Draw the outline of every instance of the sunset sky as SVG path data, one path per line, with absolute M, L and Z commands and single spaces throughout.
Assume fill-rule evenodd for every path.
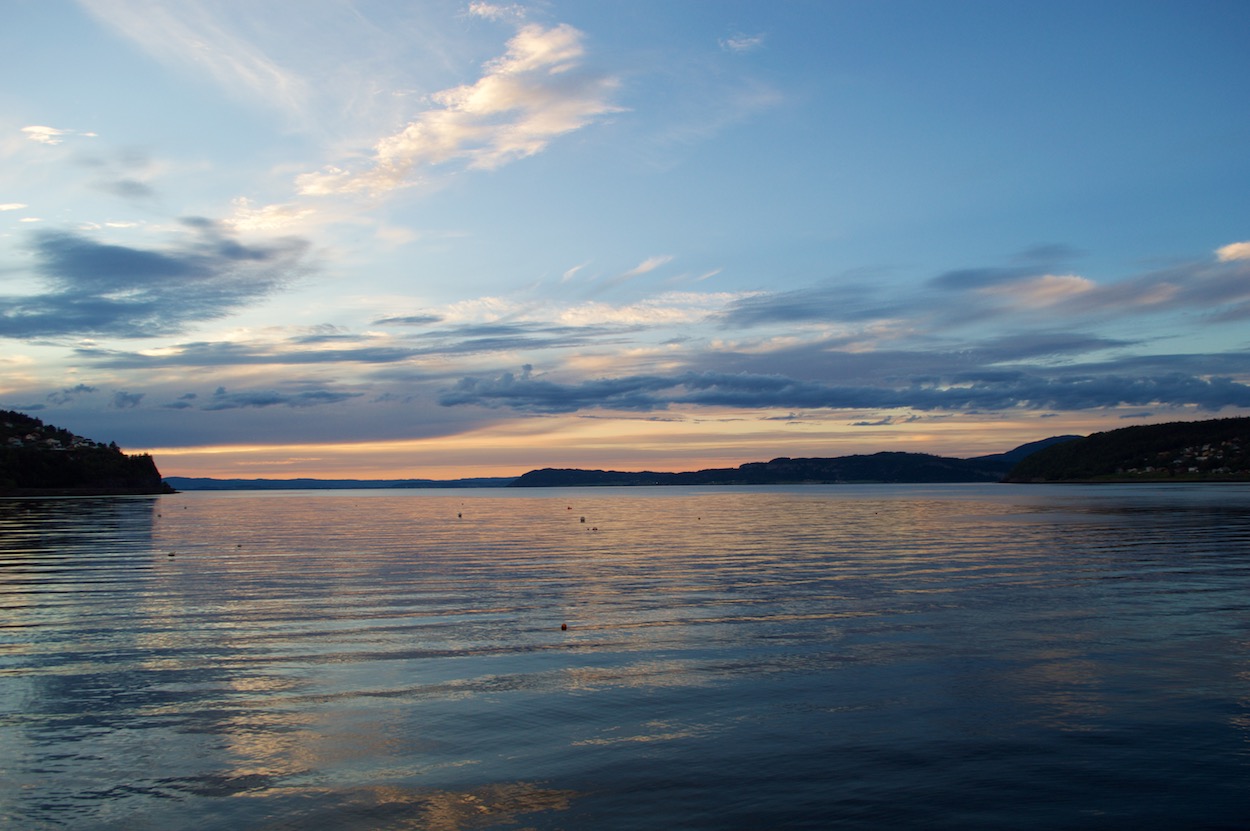
M 399 0 L 5 0 L 0 51 L 0 406 L 154 458 L 165 476 L 445 478 L 518 474 L 537 467 L 685 470 L 775 458 L 904 450 L 972 457 L 1053 435 L 1250 412 L 1250 2 L 916 0 L 534 2 L 522 4 Z

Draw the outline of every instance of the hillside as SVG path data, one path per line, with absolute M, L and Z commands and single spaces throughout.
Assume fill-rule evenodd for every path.
M 1087 481 L 1250 481 L 1250 418 L 1231 418 L 1192 422 L 1177 422 L 1121 428 L 1043 449 L 1021 461 L 1010 473 L 1005 481 L 1023 483 Z
M 0 410 L 0 495 L 152 494 L 170 492 L 150 455 L 126 455 L 114 444 L 105 445 L 73 434 L 66 430 L 45 424 L 39 419 L 17 412 Z
M 1056 442 L 1068 441 L 1075 437 L 1056 437 L 1020 447 L 1006 453 L 969 459 L 961 459 L 916 453 L 894 452 L 823 458 L 781 458 L 724 469 L 709 469 L 680 473 L 611 471 L 549 468 L 527 472 L 512 483 L 512 487 L 606 486 L 633 485 L 767 485 L 790 484 L 887 483 L 960 483 L 1001 481 L 1020 458 Z

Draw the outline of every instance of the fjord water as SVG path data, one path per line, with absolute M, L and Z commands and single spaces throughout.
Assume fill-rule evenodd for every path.
M 163 497 L 0 501 L 0 826 L 27 829 L 256 829 L 1053 828 L 1231 828 L 1250 822 L 1250 486 L 945 486 L 187 493 Z

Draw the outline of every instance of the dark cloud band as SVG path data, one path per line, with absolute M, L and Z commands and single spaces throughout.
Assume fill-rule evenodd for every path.
M 493 379 L 465 378 L 439 398 L 443 406 L 472 405 L 545 413 L 567 413 L 587 409 L 649 411 L 684 405 L 742 408 L 819 409 L 908 409 L 926 411 L 1079 410 L 1120 406 L 1195 406 L 1212 412 L 1227 407 L 1250 407 L 1250 386 L 1228 378 L 1202 378 L 1181 373 L 1150 377 L 1075 375 L 1049 377 L 1021 372 L 954 383 L 918 383 L 903 387 L 849 386 L 805 381 L 778 375 L 691 373 L 675 376 L 636 376 L 564 385 L 524 372 L 519 376 L 508 373 Z
M 45 292 L 28 295 L 0 297 L 0 337 L 28 338 L 82 335 L 139 338 L 175 333 L 194 322 L 219 318 L 270 293 L 309 270 L 304 262 L 309 243 L 292 237 L 259 245 L 245 245 L 222 233 L 214 222 L 192 218 L 184 223 L 196 233 L 192 241 L 163 250 L 150 250 L 99 242 L 80 234 L 64 231 L 47 231 L 34 237 L 35 271 L 45 285 Z

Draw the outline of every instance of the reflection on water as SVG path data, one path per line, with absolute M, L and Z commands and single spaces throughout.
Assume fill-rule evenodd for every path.
M 1250 758 L 1250 487 L 1135 487 L 885 486 L 748 489 L 197 493 L 134 499 L 0 500 L 0 822 L 23 828 L 482 828 L 785 827 L 1066 828 L 1238 826 L 1250 821 L 1242 796 Z

